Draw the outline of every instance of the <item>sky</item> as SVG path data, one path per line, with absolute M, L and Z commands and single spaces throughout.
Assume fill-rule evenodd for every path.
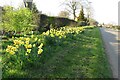
M 107 24 L 108 23 L 118 24 L 118 4 L 119 0 L 87 0 L 92 3 L 91 4 L 91 5 L 93 9 L 93 14 L 94 20 L 95 18 L 98 22 Z M 33 3 L 34 1 L 39 11 L 43 11 L 41 12 L 48 15 L 57 16 L 60 11 L 64 10 L 65 7 L 62 5 L 61 4 L 66 0 L 33 0 Z M 22 3 L 23 5 L 23 0 L 0 0 L 0 6 L 9 5 L 16 7 L 19 7 Z

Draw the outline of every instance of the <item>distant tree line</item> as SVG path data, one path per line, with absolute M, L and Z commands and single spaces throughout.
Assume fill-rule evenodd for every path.
M 24 32 L 37 31 L 41 32 L 49 30 L 51 28 L 57 28 L 65 26 L 82 26 L 91 25 L 92 22 L 94 26 L 95 25 L 97 24 L 97 21 L 93 19 L 92 19 L 88 21 L 88 19 L 84 16 L 84 12 L 83 7 L 81 9 L 78 18 L 77 16 L 77 21 L 69 19 L 66 17 L 58 17 L 48 16 L 44 14 L 41 14 L 37 8 L 35 4 L 36 3 L 31 3 L 33 4 L 31 9 L 27 8 L 22 8 L 16 9 L 12 8 L 14 7 L 8 6 L 3 7 L 2 16 L 2 23 L 0 24 L 0 28 L 1 30 L 0 31 L 10 32 L 11 31 L 15 33 Z M 67 15 L 69 14 L 65 12 L 64 12 L 61 13 Z M 63 16 L 65 15 L 60 15 Z

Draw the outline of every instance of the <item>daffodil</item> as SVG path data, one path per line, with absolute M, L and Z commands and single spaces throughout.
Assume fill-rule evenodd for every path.
M 14 36 L 12 36 L 12 39 L 14 39 Z
M 40 41 L 40 39 L 37 40 Z
M 62 37 L 63 36 L 59 36 L 60 40 Z
M 25 41 L 26 44 L 29 44 L 29 41 Z
M 17 45 L 14 46 L 17 48 L 19 48 L 19 46 Z
M 27 52 L 30 53 L 31 51 L 31 49 L 27 49 Z
M 20 41 L 19 40 L 15 40 L 13 41 L 15 45 L 19 45 L 20 43 Z
M 30 38 L 24 38 L 25 41 L 30 41 Z
M 6 51 L 7 52 L 11 51 L 7 48 Z
M 47 31 L 44 35 L 48 36 L 49 35 L 49 31 Z
M 37 41 L 38 38 L 37 37 L 33 40 L 36 41 Z
M 23 46 L 24 42 L 25 41 L 20 41 L 20 45 L 21 43 Z
M 35 37 L 33 36 L 35 35 L 31 35 L 31 38 Z
M 13 51 L 8 52 L 12 55 L 14 55 L 16 53 Z
M 43 47 L 43 43 L 42 42 L 38 48 L 39 48 L 39 49 Z
M 9 46 L 8 44 L 7 49 L 11 50 L 12 46 Z
M 42 49 L 38 49 L 38 54 L 40 54 L 44 51 Z
M 49 35 L 52 37 L 54 37 L 54 35 L 52 34 Z
M 13 51 L 17 51 L 17 48 L 16 47 L 12 47 L 11 51 L 12 50 Z
M 18 39 L 22 40 L 25 38 L 21 37 Z
M 13 41 L 14 45 L 19 45 L 24 44 L 24 42 L 20 40 L 15 40 Z
M 31 48 L 32 48 L 32 45 L 31 44 L 27 44 L 25 45 L 26 49 Z
M 6 53 L 7 52 L 11 54 L 15 54 L 15 51 L 17 51 L 17 48 L 13 46 L 9 46 L 9 44 L 6 49 Z
M 28 54 L 29 53 L 25 53 L 26 57 Z
M 33 48 L 34 47 L 37 45 L 33 44 Z

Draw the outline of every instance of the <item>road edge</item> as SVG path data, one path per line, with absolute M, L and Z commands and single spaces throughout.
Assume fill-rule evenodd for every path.
M 108 67 L 110 71 L 111 76 L 112 74 L 111 78 L 114 78 L 113 71 L 111 66 L 112 66 L 109 59 L 109 55 L 107 54 L 108 52 L 105 47 L 106 45 L 103 39 L 103 37 L 100 29 L 102 28 L 99 28 L 100 36 L 102 42 L 103 48 L 105 52 L 104 52 L 107 59 L 107 60 L 109 67 Z

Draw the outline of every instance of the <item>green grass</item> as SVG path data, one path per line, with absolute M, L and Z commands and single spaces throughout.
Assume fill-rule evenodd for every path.
M 68 37 L 64 39 L 60 39 L 63 41 L 58 44 L 47 45 L 44 47 L 43 48 L 43 52 L 40 57 L 40 61 L 36 62 L 36 66 L 37 65 L 39 66 L 33 67 L 33 65 L 29 65 L 29 68 L 25 69 L 21 69 L 19 70 L 15 69 L 13 70 L 9 70 L 8 75 L 5 76 L 8 77 L 20 77 L 37 78 L 111 78 L 112 76 L 109 64 L 106 56 L 105 51 L 103 47 L 103 43 L 101 38 L 101 34 L 100 33 L 99 28 L 94 28 L 92 29 L 86 29 L 83 33 L 70 35 L 71 37 L 72 38 Z M 10 42 L 6 43 L 5 43 L 3 47 L 7 47 L 5 46 L 11 43 Z
M 46 78 L 111 78 L 112 76 L 110 68 L 108 62 L 103 46 L 103 44 L 100 33 L 98 28 L 93 28 L 95 29 L 89 29 L 85 30 L 85 32 L 81 34 L 74 36 L 73 39 L 71 39 L 67 38 L 67 39 L 63 41 L 63 45 L 61 46 L 49 46 L 49 49 L 47 48 L 49 54 L 45 55 L 44 53 L 42 54 L 41 61 L 40 60 L 41 65 L 36 68 L 37 69 L 26 70 L 29 74 L 26 76 L 30 77 L 37 78 L 41 77 L 44 78 L 48 77 Z

